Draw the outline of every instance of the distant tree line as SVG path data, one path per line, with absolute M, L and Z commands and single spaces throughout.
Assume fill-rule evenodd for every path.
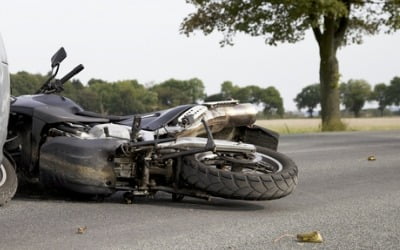
M 284 111 L 283 100 L 280 95 L 279 91 L 275 88 L 271 86 L 266 88 L 262 88 L 258 86 L 252 85 L 241 87 L 238 86 L 229 81 L 226 81 L 221 84 L 221 89 L 220 93 L 208 96 L 205 100 L 207 102 L 224 100 L 231 99 L 239 100 L 242 103 L 251 103 L 256 104 L 261 106 L 263 111 L 264 115 L 268 116 L 272 116 L 276 115 L 281 117 L 284 115 Z
M 367 81 L 360 79 L 352 79 L 345 83 L 340 83 L 340 97 L 341 103 L 345 108 L 348 111 L 353 113 L 355 117 L 359 117 L 360 113 L 366 102 L 376 101 L 378 105 L 377 109 L 382 117 L 385 110 L 388 106 L 394 105 L 399 106 L 400 104 L 400 77 L 395 76 L 390 82 L 389 85 L 382 83 L 376 84 L 373 89 Z M 313 84 L 303 88 L 294 100 L 299 110 L 304 109 L 308 112 L 310 117 L 313 117 L 315 108 L 320 104 L 320 84 Z
M 274 87 L 263 88 L 255 85 L 241 87 L 229 81 L 222 82 L 219 93 L 207 96 L 203 82 L 198 77 L 187 80 L 170 79 L 163 82 L 144 86 L 136 80 L 126 80 L 111 82 L 99 79 L 91 79 L 85 84 L 78 80 L 68 81 L 64 86 L 63 95 L 75 101 L 85 109 L 105 114 L 123 115 L 127 114 L 144 113 L 156 110 L 165 109 L 184 104 L 216 101 L 234 99 L 244 103 L 252 103 L 256 105 L 265 117 L 283 117 L 285 112 L 283 101 L 279 91 Z M 373 89 L 368 82 L 360 79 L 352 80 L 340 84 L 340 100 L 345 109 L 358 117 L 366 102 L 377 101 L 379 114 L 383 115 L 387 107 L 393 105 L 400 106 L 400 77 L 394 77 L 389 84 L 382 83 L 376 84 Z M 49 75 L 33 74 L 23 71 L 11 75 L 11 91 L 14 96 L 35 93 L 46 80 Z M 318 83 L 304 87 L 294 100 L 299 110 L 304 110 L 313 118 L 316 109 L 321 102 L 320 87 Z
M 258 105 L 266 116 L 283 116 L 284 112 L 283 101 L 278 90 L 273 87 L 263 88 L 253 85 L 244 87 L 240 87 L 232 83 L 227 81 L 221 84 L 221 89 L 220 93 L 208 96 L 206 95 L 203 82 L 197 78 L 186 80 L 169 79 L 163 82 L 146 86 L 140 83 L 136 80 L 125 80 L 113 82 L 109 82 L 99 79 L 91 79 L 85 84 L 77 80 L 72 80 L 64 84 L 64 90 L 62 95 L 67 97 L 75 101 L 85 109 L 105 114 L 126 115 L 124 114 L 144 113 L 156 110 L 165 109 L 183 104 L 196 103 L 201 103 L 205 101 L 215 101 L 231 99 L 236 99 L 242 102 L 249 102 Z M 11 74 L 11 91 L 14 96 L 35 93 L 49 76 L 38 74 L 33 74 L 23 71 L 14 74 Z

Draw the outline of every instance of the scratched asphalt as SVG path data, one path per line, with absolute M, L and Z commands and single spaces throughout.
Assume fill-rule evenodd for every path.
M 153 199 L 139 199 L 132 205 L 123 204 L 119 193 L 102 202 L 72 200 L 64 197 L 19 194 L 8 206 L 0 208 L 0 249 L 400 249 L 400 131 L 391 132 L 353 132 L 295 135 L 281 136 L 279 151 L 287 154 L 297 163 L 299 170 L 299 183 L 294 193 L 287 197 L 274 201 L 250 202 L 214 199 L 210 202 L 186 197 L 181 203 L 175 203 L 170 200 L 170 195 L 161 193 Z M 295 234 L 316 230 L 320 232 L 324 241 L 318 244 L 296 242 Z M 77 234 L 78 227 L 87 227 L 83 234 Z M 368 161 L 368 156 L 375 156 L 376 161 Z

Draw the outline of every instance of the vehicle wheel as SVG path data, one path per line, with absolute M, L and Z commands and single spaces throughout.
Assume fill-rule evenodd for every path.
M 218 153 L 206 152 L 184 157 L 181 175 L 186 183 L 209 193 L 214 196 L 233 199 L 254 200 L 267 200 L 278 199 L 288 195 L 294 190 L 297 184 L 298 172 L 297 167 L 291 159 L 281 153 L 262 147 L 258 147 L 255 153 L 248 154 L 229 152 L 216 152 Z
M 4 205 L 5 204 L 14 196 L 17 189 L 17 183 L 18 185 L 17 177 L 15 171 L 15 170 L 9 160 L 4 156 L 3 159 L 2 163 L 0 165 L 0 206 Z

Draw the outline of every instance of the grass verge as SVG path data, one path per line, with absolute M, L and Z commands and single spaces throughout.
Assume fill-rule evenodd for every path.
M 316 118 L 311 119 L 288 119 L 266 120 L 259 120 L 255 123 L 258 125 L 273 130 L 282 134 L 310 133 L 317 132 L 321 132 L 321 120 Z M 343 118 L 342 120 L 347 127 L 346 131 L 367 131 L 390 130 L 400 130 L 400 117 L 379 117 L 377 118 Z

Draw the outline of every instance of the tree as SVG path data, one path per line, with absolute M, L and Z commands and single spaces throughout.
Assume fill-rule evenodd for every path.
M 283 100 L 280 95 L 279 91 L 273 87 L 268 87 L 264 89 L 258 86 L 254 85 L 250 85 L 243 87 L 238 86 L 229 81 L 226 81 L 221 84 L 221 93 L 210 96 L 205 100 L 224 100 L 233 99 L 237 100 L 242 103 L 251 103 L 263 106 L 263 111 L 265 115 L 270 116 L 276 114 L 282 117 L 284 113 Z
M 365 103 L 368 99 L 370 96 L 371 92 L 371 88 L 369 84 L 364 80 L 349 80 L 348 83 L 342 83 L 340 87 L 342 99 L 342 101 L 347 110 L 354 112 L 355 117 L 359 117 L 360 112 Z
M 370 100 L 377 101 L 378 103 L 378 110 L 380 111 L 380 115 L 383 116 L 384 111 L 386 107 L 387 106 L 391 104 L 391 101 L 389 97 L 389 90 L 387 85 L 383 83 L 381 83 L 374 86 L 374 90 L 371 93 Z
M 360 43 L 363 34 L 372 35 L 382 31 L 393 32 L 400 28 L 400 0 L 379 1 L 369 0 L 285 0 L 278 1 L 274 0 L 186 0 L 195 6 L 196 11 L 185 18 L 181 26 L 182 33 L 188 35 L 197 30 L 202 30 L 205 35 L 209 34 L 216 30 L 222 32 L 224 36 L 221 45 L 232 44 L 232 39 L 235 33 L 240 32 L 254 36 L 263 36 L 267 44 L 275 45 L 279 42 L 295 43 L 303 39 L 306 30 L 311 29 L 319 47 L 320 61 L 321 106 L 322 130 L 335 130 L 345 128 L 340 119 L 339 98 L 339 67 L 336 53 L 340 47 L 353 42 Z
M 15 96 L 30 94 L 34 94 L 44 83 L 46 81 L 47 77 L 39 74 L 32 74 L 25 71 L 22 71 L 15 74 L 10 74 L 10 80 L 11 94 Z
M 182 80 L 170 79 L 166 81 L 156 85 L 150 88 L 150 90 L 156 92 L 158 95 L 159 108 L 166 108 L 184 104 L 195 103 L 205 98 L 204 87 L 202 81 L 196 78 L 186 80 Z
M 275 88 L 271 86 L 261 91 L 260 99 L 261 101 L 264 105 L 264 114 L 268 115 L 272 115 L 275 114 L 275 113 L 281 117 L 284 115 L 283 99 L 281 97 L 279 91 Z
M 318 83 L 319 84 L 315 84 L 304 87 L 300 93 L 298 94 L 294 100 L 297 104 L 296 105 L 299 110 L 304 109 L 302 108 L 307 108 L 307 111 L 312 119 L 314 110 L 320 102 L 321 99 L 320 94 L 320 84 Z
M 140 84 L 135 80 L 126 80 L 122 81 L 119 81 L 112 83 L 112 90 L 111 94 L 109 98 L 110 101 L 106 107 L 111 114 L 122 115 L 128 115 L 142 113 L 154 110 L 157 106 L 157 93 L 150 91 Z
M 225 100 L 225 99 L 222 93 L 216 93 L 218 94 L 213 94 L 208 96 L 203 100 L 206 102 L 210 102 L 221 101 Z
M 241 88 L 235 85 L 230 81 L 224 81 L 221 85 L 221 94 L 225 97 L 223 98 L 229 99 L 233 98 L 233 97 L 237 91 Z
M 113 103 L 112 96 L 115 95 L 114 91 L 113 84 L 100 79 L 90 79 L 88 82 L 88 88 L 83 92 L 88 95 L 88 99 L 84 98 L 84 96 L 80 95 L 76 101 L 82 104 L 84 108 L 98 112 L 102 114 L 111 114 L 111 109 L 115 110 L 116 103 Z M 83 97 L 83 101 L 82 98 Z
M 390 82 L 389 88 L 388 90 L 389 100 L 391 104 L 400 105 L 400 77 L 394 77 Z

